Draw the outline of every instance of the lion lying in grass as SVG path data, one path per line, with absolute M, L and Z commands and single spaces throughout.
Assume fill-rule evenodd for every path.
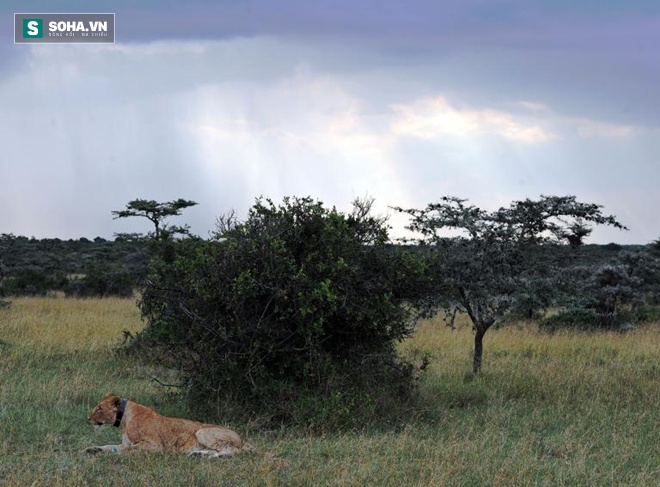
M 177 451 L 193 455 L 213 457 L 228 457 L 244 451 L 255 451 L 249 443 L 243 442 L 237 433 L 224 427 L 178 418 L 167 417 L 159 414 L 153 409 L 113 394 L 108 393 L 94 408 L 88 416 L 89 421 L 98 427 L 108 423 L 122 429 L 122 445 L 93 446 L 85 449 L 85 453 L 94 454 L 104 451 L 121 453 L 137 449 L 149 451 Z

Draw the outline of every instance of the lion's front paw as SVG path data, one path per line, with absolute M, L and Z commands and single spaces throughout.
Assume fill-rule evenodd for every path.
M 98 446 L 92 446 L 94 447 L 89 447 L 83 450 L 83 453 L 90 455 L 95 455 L 103 451 L 103 448 L 102 448 Z

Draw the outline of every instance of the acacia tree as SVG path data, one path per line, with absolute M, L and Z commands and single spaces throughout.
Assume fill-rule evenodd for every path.
M 589 224 L 610 225 L 620 229 L 626 229 L 613 216 L 603 216 L 600 205 L 577 202 L 575 196 L 541 196 L 539 200 L 513 201 L 509 207 L 490 212 L 466 203 L 464 199 L 445 197 L 421 210 L 394 208 L 412 217 L 408 229 L 420 233 L 419 244 L 430 246 L 430 253 L 437 278 L 434 292 L 468 314 L 473 326 L 474 334 L 473 373 L 479 373 L 482 365 L 483 340 L 488 329 L 504 317 L 513 313 L 529 312 L 549 306 L 557 270 L 552 261 L 550 248 L 567 240 L 574 245 L 590 232 Z M 451 236 L 448 230 L 458 231 L 458 236 Z
M 182 210 L 188 207 L 197 205 L 196 202 L 180 198 L 169 202 L 160 203 L 153 200 L 138 199 L 132 200 L 128 203 L 125 210 L 112 211 L 114 219 L 132 217 L 144 217 L 151 221 L 155 227 L 154 237 L 157 241 L 176 233 L 183 234 L 188 234 L 188 226 L 168 226 L 164 223 L 165 219 L 171 216 L 176 216 L 180 215 Z

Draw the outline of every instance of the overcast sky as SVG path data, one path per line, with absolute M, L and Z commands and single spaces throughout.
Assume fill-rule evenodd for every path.
M 190 223 L 194 233 L 207 236 L 217 216 L 234 208 L 241 216 L 260 194 L 278 200 L 285 195 L 312 196 L 346 211 L 355 197 L 373 196 L 380 214 L 390 212 L 388 206 L 423 207 L 445 195 L 460 196 L 491 210 L 515 200 L 548 195 L 576 195 L 580 201 L 602 204 L 606 214 L 613 214 L 631 230 L 596 229 L 590 242 L 647 243 L 660 236 L 660 1 L 399 1 L 395 0 L 265 1 L 6 1 L 0 3 L 0 233 L 40 237 L 112 237 L 115 232 L 150 231 L 149 221 L 112 220 L 111 213 L 136 197 L 166 201 L 181 197 L 199 202 L 174 223 Z M 116 12 L 116 45 L 14 45 L 13 12 Z M 394 234 L 401 234 L 405 218 L 393 215 Z

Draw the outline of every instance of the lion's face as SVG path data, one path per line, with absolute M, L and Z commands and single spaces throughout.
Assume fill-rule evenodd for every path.
M 104 424 L 113 424 L 116 418 L 121 399 L 120 396 L 118 396 L 108 393 L 93 409 L 88 416 L 89 421 L 96 426 L 101 426 Z

